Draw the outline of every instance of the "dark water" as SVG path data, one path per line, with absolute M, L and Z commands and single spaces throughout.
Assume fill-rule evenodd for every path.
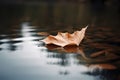
M 6 5 L 0 6 L 0 62 L 0 80 L 120 80 L 120 38 L 119 29 L 120 25 L 119 20 L 120 18 L 118 8 L 115 6 L 110 6 L 102 7 L 97 9 L 89 4 L 71 4 L 73 3 L 65 4 L 66 3 L 48 4 L 45 3 L 41 4 L 34 5 L 36 4 L 22 5 Z M 45 33 L 55 35 L 59 31 L 66 32 L 72 32 L 86 26 L 86 25 L 90 24 L 87 30 L 85 38 L 79 47 L 69 47 L 63 48 L 52 46 L 45 46 L 43 42 L 38 41 L 46 37 Z M 38 35 L 38 32 L 43 32 L 43 35 Z

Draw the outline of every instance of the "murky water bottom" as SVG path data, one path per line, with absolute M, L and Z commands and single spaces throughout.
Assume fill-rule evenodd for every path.
M 115 27 L 111 27 L 119 23 L 114 24 L 110 26 L 105 22 L 101 23 L 102 21 L 100 23 L 96 22 L 99 17 L 94 17 L 96 18 L 92 21 L 91 21 L 90 25 L 87 30 L 85 38 L 81 44 L 80 43 L 80 47 L 73 47 L 75 46 L 67 47 L 63 48 L 50 45 L 51 46 L 45 46 L 43 42 L 38 41 L 46 37 L 46 33 L 55 35 L 58 31 L 67 32 L 65 31 L 72 32 L 79 29 L 79 30 L 83 27 L 85 27 L 89 21 L 89 19 L 85 20 L 83 19 L 87 14 L 81 16 L 83 10 L 83 14 L 87 12 L 83 8 L 87 9 L 86 5 L 76 6 L 72 5 L 68 6 L 62 6 L 58 5 L 50 8 L 43 5 L 38 7 L 33 6 L 25 7 L 21 8 L 21 6 L 19 7 L 11 6 L 13 7 L 3 7 L 0 9 L 4 12 L 1 13 L 1 20 L 4 22 L 1 22 L 0 27 L 0 80 L 119 80 L 120 78 L 120 59 L 120 55 L 119 51 L 120 51 L 119 47 L 120 47 L 119 33 L 116 29 Z M 80 12 L 79 17 L 80 18 L 76 18 L 76 12 Z M 38 35 L 38 32 L 43 33 L 45 34 Z M 71 6 L 72 9 L 73 7 L 72 11 L 68 9 Z M 36 14 L 36 10 L 41 14 Z M 78 8 L 76 11 L 74 14 L 74 9 L 75 9 Z M 66 13 L 66 11 L 67 10 L 68 10 L 67 12 L 71 12 L 70 14 Z M 63 10 L 62 11 L 62 7 L 67 8 Z M 54 22 L 53 19 L 53 13 L 54 11 Z M 81 22 L 82 23 L 78 24 L 80 20 Z M 49 8 L 52 12 L 49 12 Z M 75 15 L 75 16 L 71 17 L 71 15 Z M 119 26 L 118 24 L 117 27 Z

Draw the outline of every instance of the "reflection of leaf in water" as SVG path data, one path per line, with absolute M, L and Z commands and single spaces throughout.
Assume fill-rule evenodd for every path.
M 71 45 L 73 46 L 69 45 L 64 47 L 62 47 L 51 44 L 45 46 L 50 50 L 57 51 L 58 52 L 73 53 L 80 54 L 75 57 L 79 60 L 80 60 L 81 63 L 81 58 L 83 62 L 88 63 L 100 63 L 107 62 L 115 60 L 118 60 L 120 57 L 116 55 L 113 53 L 107 52 L 110 50 L 104 50 L 93 53 L 88 54 L 92 57 L 87 57 L 85 52 L 84 51 L 82 47 L 80 47 L 73 45 L 75 46 Z M 100 56 L 103 54 L 106 54 L 104 56 Z
M 45 46 L 50 50 L 57 50 L 59 52 L 72 53 L 80 54 L 85 60 L 89 60 L 89 58 L 87 58 L 82 48 L 83 47 L 80 47 L 73 45 L 72 46 L 70 45 L 64 47 L 60 47 L 52 44 L 49 44 Z
M 75 45 L 79 46 L 80 43 L 83 39 L 85 35 L 85 32 L 88 26 L 84 28 L 83 27 L 81 31 L 76 31 L 72 34 L 66 32 L 66 33 L 57 32 L 59 33 L 55 36 L 51 35 L 50 35 L 46 38 L 40 41 L 46 42 L 44 43 L 48 44 L 52 44 L 57 45 L 63 47 L 69 45 Z

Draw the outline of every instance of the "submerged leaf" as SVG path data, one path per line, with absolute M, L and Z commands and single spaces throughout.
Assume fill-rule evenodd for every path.
M 105 50 L 101 50 L 103 51 L 99 51 L 91 54 L 90 57 L 94 58 L 99 56 L 103 54 L 105 54 Z
M 105 64 L 95 64 L 88 66 L 90 67 L 88 68 L 93 70 L 97 68 L 100 69 L 108 69 L 109 70 L 116 69 L 118 68 L 114 65 L 107 63 Z
M 38 35 L 47 36 L 50 34 L 46 32 L 39 32 Z
M 57 45 L 63 47 L 69 45 L 75 45 L 79 46 L 79 45 L 83 39 L 85 35 L 85 32 L 88 26 L 87 25 L 84 29 L 83 27 L 81 31 L 75 31 L 75 32 L 71 34 L 66 32 L 67 33 L 57 32 L 59 33 L 55 36 L 50 35 L 46 38 L 42 40 L 40 41 L 42 41 L 46 44 L 52 44 Z

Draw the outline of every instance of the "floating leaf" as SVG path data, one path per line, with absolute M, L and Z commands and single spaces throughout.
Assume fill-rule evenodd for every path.
M 52 44 L 57 45 L 63 47 L 69 45 L 75 45 L 79 46 L 79 45 L 83 39 L 85 35 L 85 32 L 88 26 L 86 26 L 86 27 L 81 29 L 81 31 L 75 31 L 75 32 L 71 34 L 67 32 L 66 33 L 58 32 L 58 34 L 56 36 L 50 35 L 44 39 L 42 40 L 40 41 L 42 41 L 46 44 Z

